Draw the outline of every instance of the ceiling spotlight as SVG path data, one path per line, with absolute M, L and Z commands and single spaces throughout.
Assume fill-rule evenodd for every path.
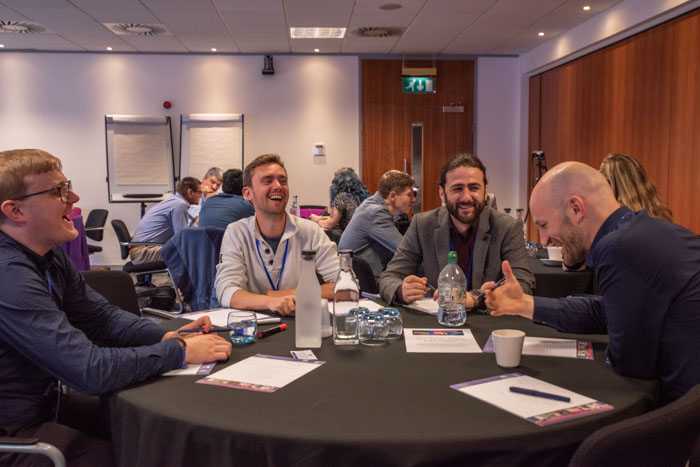
M 107 51 L 111 51 L 114 49 L 111 47 L 107 47 L 106 49 Z
M 592 8 L 588 5 L 584 5 L 586 6 L 583 6 L 583 10 L 586 11 L 588 11 Z
M 0 44 L 0 48 L 4 48 L 5 47 L 4 44 Z
M 314 52 L 318 53 L 319 51 L 320 53 L 320 49 L 316 48 L 315 47 Z
M 213 52 L 217 52 L 217 48 L 211 48 L 212 53 Z
M 541 37 L 545 35 L 545 33 L 543 32 L 539 32 L 538 35 L 539 36 Z

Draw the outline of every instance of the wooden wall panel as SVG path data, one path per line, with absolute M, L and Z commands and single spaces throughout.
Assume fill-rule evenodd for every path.
M 424 95 L 403 94 L 401 83 L 401 60 L 362 60 L 362 178 L 371 193 L 377 190 L 379 177 L 389 169 L 404 170 L 404 158 L 408 172 L 412 174 L 411 159 L 411 123 L 423 123 L 424 154 L 422 178 L 423 201 L 422 210 L 430 210 L 440 205 L 438 189 L 440 167 L 455 152 L 473 152 L 474 102 L 474 61 L 437 61 L 436 93 Z M 464 106 L 464 113 L 442 113 L 442 106 L 459 102 Z M 430 63 L 411 62 L 411 66 L 429 66 Z
M 597 168 L 608 153 L 615 152 L 631 155 L 640 161 L 666 201 L 674 212 L 674 221 L 700 233 L 700 219 L 694 206 L 700 199 L 698 184 L 691 181 L 698 176 L 698 135 L 700 128 L 698 93 L 700 89 L 697 81 L 700 52 L 698 33 L 700 12 L 696 11 L 544 73 L 530 78 L 530 107 L 538 107 L 539 115 L 530 114 L 530 147 L 536 140 L 546 153 L 548 168 L 567 160 L 581 161 Z

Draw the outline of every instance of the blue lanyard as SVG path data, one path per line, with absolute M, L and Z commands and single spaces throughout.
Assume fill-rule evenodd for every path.
M 45 273 L 46 279 L 47 277 L 48 286 L 48 290 L 51 295 L 52 293 L 52 287 L 51 278 L 49 274 L 48 269 Z
M 470 260 L 469 264 L 468 271 L 466 278 L 467 288 L 469 284 L 472 271 L 474 254 L 475 247 L 476 241 L 476 235 L 474 235 L 473 243 L 470 256 Z M 455 252 L 453 242 L 451 235 L 450 236 L 450 250 Z
M 629 211 L 623 215 L 615 225 L 612 229 L 612 231 L 615 231 L 621 226 L 619 225 L 633 214 L 633 211 Z
M 267 269 L 259 248 L 259 241 L 256 237 L 256 248 L 262 265 L 264 269 L 269 282 L 273 290 L 277 291 L 279 288 L 282 275 L 286 264 L 286 260 L 288 251 L 289 242 L 288 238 L 285 242 L 285 248 L 282 265 L 277 281 L 277 284 L 275 285 L 272 280 L 269 272 Z

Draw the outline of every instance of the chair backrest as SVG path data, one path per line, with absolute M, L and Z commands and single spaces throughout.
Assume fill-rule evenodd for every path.
M 651 412 L 607 426 L 593 433 L 579 446 L 570 462 L 569 467 L 616 465 L 653 466 L 684 466 L 690 457 L 694 446 L 700 437 L 700 383 L 681 398 L 665 406 Z
M 214 308 L 219 306 L 214 289 L 214 281 L 223 237 L 225 230 L 220 228 L 208 226 L 206 227 L 191 227 L 183 229 L 172 238 L 161 248 L 160 253 L 167 266 L 173 281 L 180 290 L 185 301 L 189 303 L 192 311 Z
M 85 271 L 81 273 L 89 286 L 94 290 L 105 298 L 110 304 L 115 305 L 124 310 L 140 316 L 141 312 L 139 308 L 138 301 L 133 280 L 131 276 L 125 272 L 118 270 L 100 271 Z
M 337 245 L 339 242 L 342 235 L 343 231 L 339 229 L 324 229 L 327 235 L 331 241 L 332 241 Z
M 125 242 L 131 242 L 131 235 L 126 225 L 122 220 L 118 219 L 114 219 L 110 222 L 120 243 Z M 129 247 L 124 245 L 120 244 L 121 258 L 126 259 L 129 255 Z
M 358 280 L 361 292 L 365 292 L 373 294 L 379 293 L 379 289 L 374 275 L 369 263 L 362 258 L 355 255 L 352 260 L 353 270 Z
M 85 225 L 85 229 L 96 228 L 96 230 L 86 230 L 86 236 L 91 239 L 97 241 L 103 241 L 104 228 L 108 215 L 108 211 L 104 209 L 92 209 L 90 212 L 86 220 Z

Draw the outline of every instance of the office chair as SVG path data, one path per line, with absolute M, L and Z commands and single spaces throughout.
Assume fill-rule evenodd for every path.
M 177 291 L 177 287 L 173 280 L 164 261 L 138 264 L 129 261 L 121 268 L 124 272 L 137 275 L 137 279 L 143 276 L 143 280 L 139 280 L 139 284 L 144 284 L 150 287 L 155 287 L 150 280 L 151 274 L 162 273 L 166 273 L 172 284 L 176 292 L 176 299 L 180 310 L 176 313 L 182 313 L 184 309 L 183 304 Z M 119 219 L 113 219 L 111 223 L 114 229 L 119 242 L 122 260 L 129 258 L 129 247 L 135 245 L 158 245 L 160 244 L 145 242 L 131 242 L 131 236 L 124 222 Z
M 358 280 L 360 291 L 378 295 L 379 291 L 377 282 L 369 263 L 361 257 L 353 256 L 352 260 L 353 270 Z
M 130 275 L 123 271 L 113 270 L 106 271 L 98 270 L 96 271 L 85 271 L 81 273 L 88 285 L 94 290 L 105 298 L 109 303 L 141 317 L 141 312 L 133 281 Z
M 9 452 L 25 454 L 37 454 L 47 456 L 53 463 L 55 467 L 66 467 L 66 462 L 63 453 L 57 448 L 50 444 L 42 442 L 37 438 L 22 438 L 0 437 L 0 452 Z
M 665 406 L 648 413 L 604 427 L 587 437 L 577 449 L 569 463 L 569 467 L 617 465 L 626 465 L 638 467 L 649 466 L 681 467 L 686 465 L 696 444 L 700 439 L 700 383 L 681 398 Z M 689 465 L 699 465 L 700 459 L 692 459 Z M 696 449 L 695 456 L 699 454 Z
M 103 240 L 104 229 L 108 215 L 108 211 L 104 209 L 94 209 L 90 211 L 85 223 L 85 230 L 86 236 L 92 240 L 100 242 Z M 88 253 L 91 254 L 102 251 L 102 247 L 97 245 L 88 244 Z
M 196 311 L 220 307 L 214 288 L 214 283 L 221 245 L 225 230 L 220 228 L 209 227 L 191 227 L 183 229 L 179 232 L 164 245 L 160 252 L 170 272 L 171 277 L 181 292 L 185 302 L 189 303 L 191 310 Z

